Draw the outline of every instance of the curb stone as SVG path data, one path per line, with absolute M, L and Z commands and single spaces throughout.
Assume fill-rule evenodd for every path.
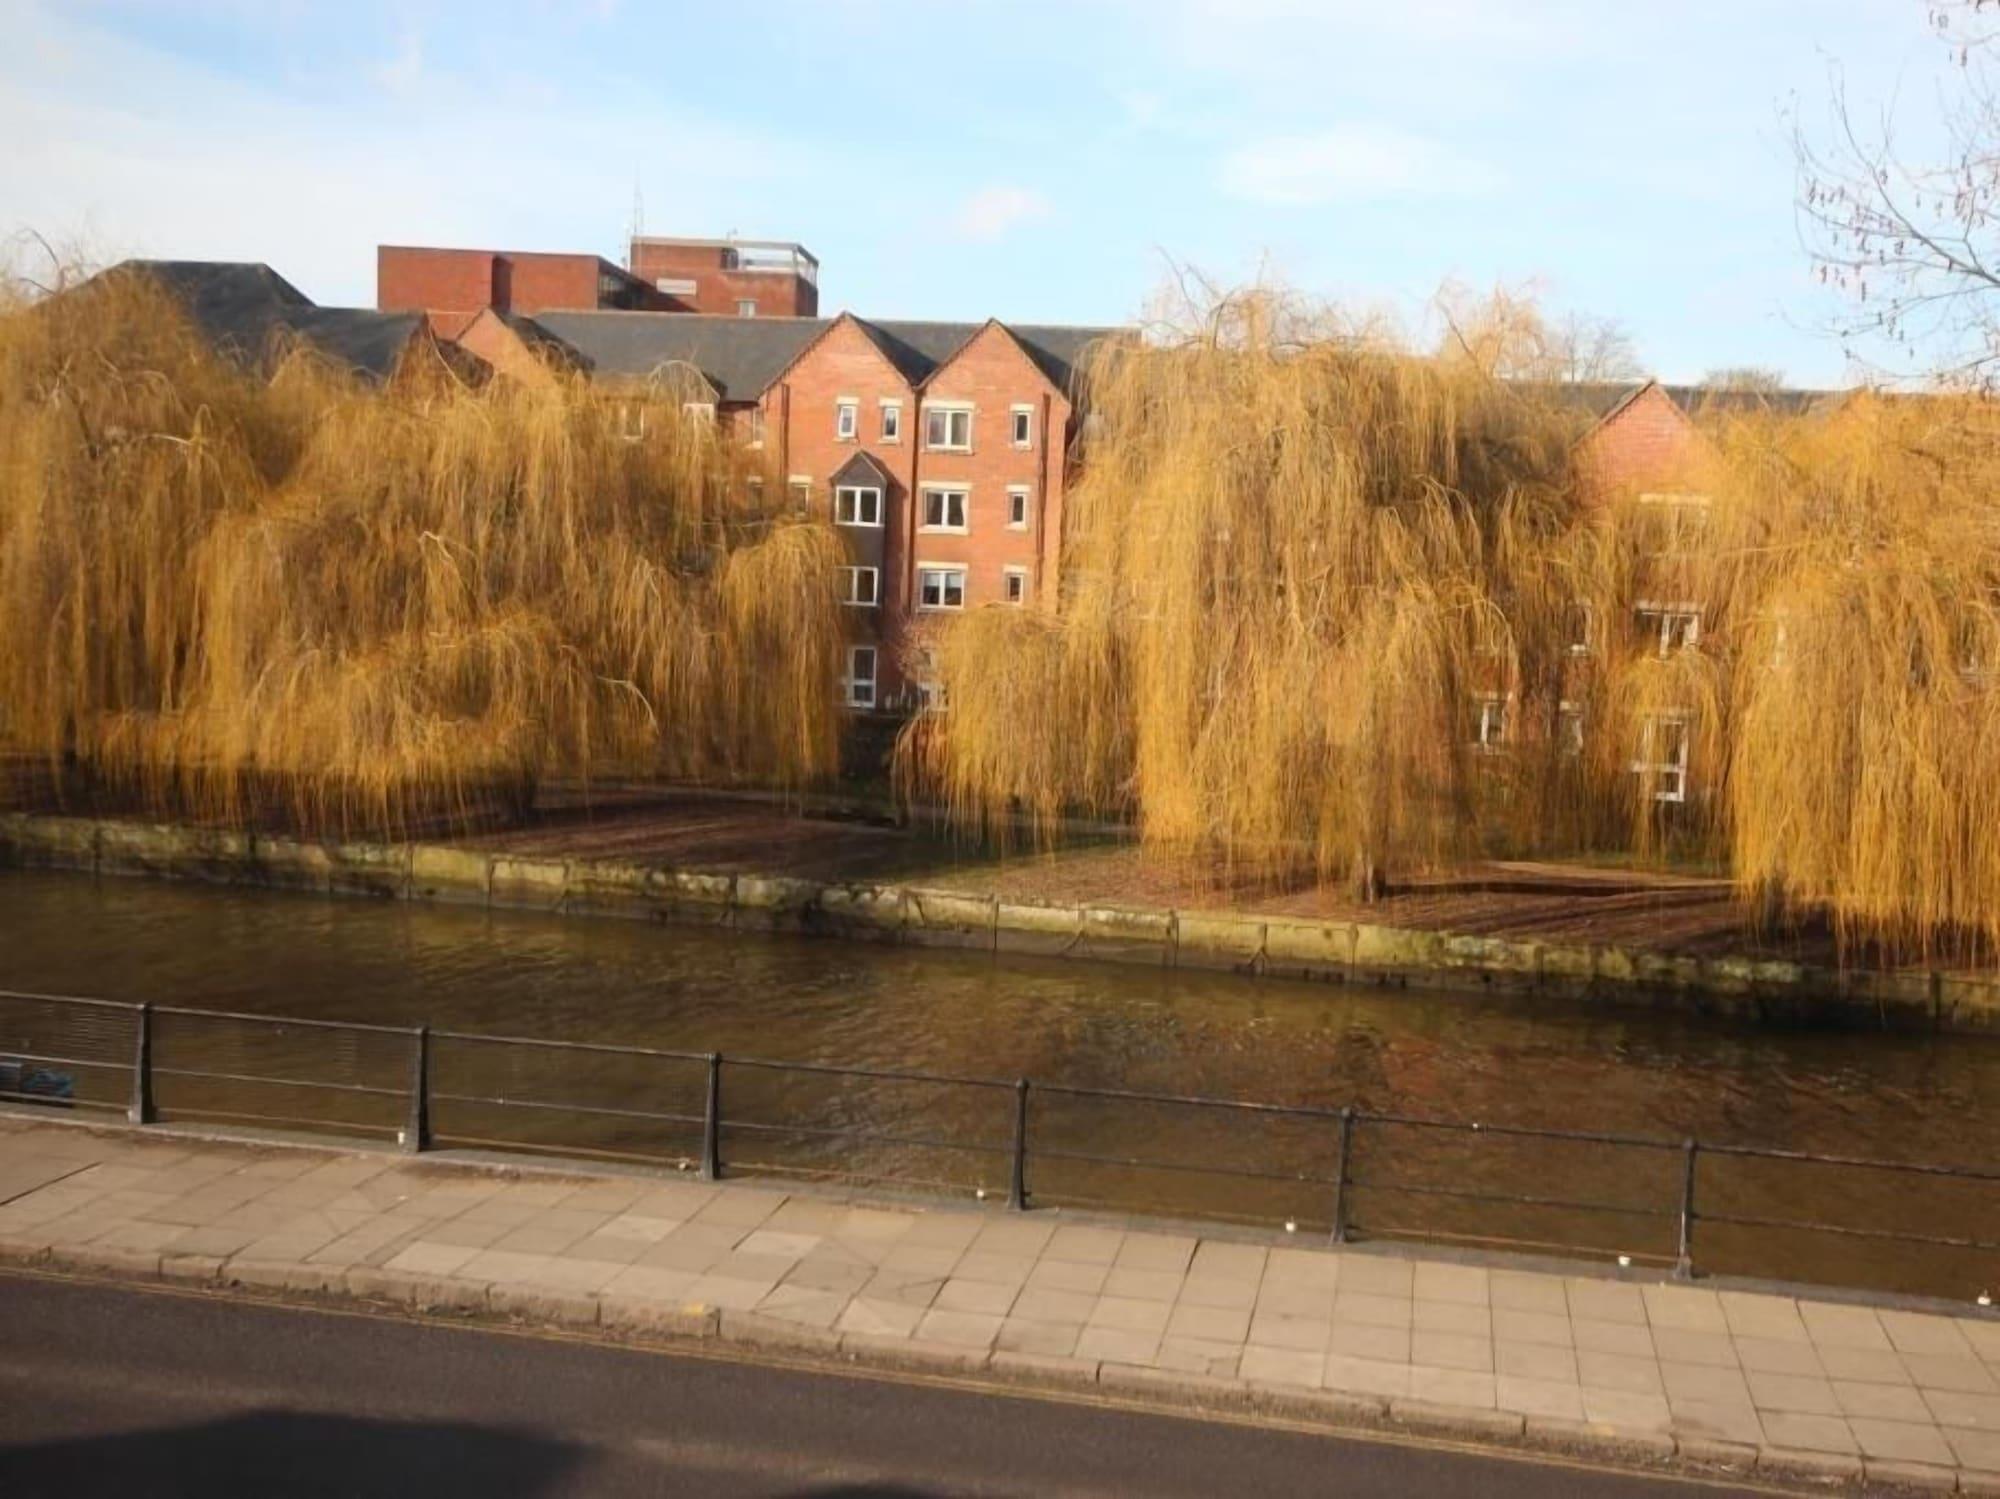
M 1948 1493 L 1958 1490 L 1958 1475 L 1953 1469 L 1927 1464 L 1868 1461 L 1864 1463 L 1866 1482 L 1892 1493 Z
M 1758 1459 L 1758 1449 L 1751 1445 L 1704 1437 L 1682 1436 L 1675 1439 L 1676 1454 L 1681 1461 L 1706 1469 L 1735 1473 L 1747 1473 L 1755 1469 Z
M 522 1286 L 506 1286 L 495 1284 L 487 1289 L 486 1304 L 494 1311 L 518 1320 L 573 1327 L 594 1327 L 600 1323 L 600 1305 L 595 1297 Z
M 1760 1474 L 1831 1486 L 1850 1482 L 1863 1478 L 1864 1464 L 1859 1454 L 1835 1454 L 1797 1449 L 1768 1448 L 1760 1450 L 1758 1464 Z
M 289 1261 L 246 1261 L 239 1258 L 228 1261 L 218 1273 L 218 1284 L 260 1290 L 292 1291 L 319 1294 L 344 1288 L 345 1272 L 325 1267 Z
M 1527 1417 L 1524 1428 L 1527 1438 L 1546 1448 L 1587 1453 L 1646 1463 L 1670 1462 L 1677 1456 L 1677 1444 L 1669 1434 L 1622 1430 L 1601 1424 L 1548 1417 Z
M 437 1277 L 372 1266 L 354 1266 L 347 1271 L 345 1283 L 348 1293 L 360 1298 L 384 1301 L 425 1311 L 479 1312 L 489 1308 L 487 1283 Z
M 1523 1417 L 1518 1414 L 1481 1407 L 1462 1406 L 1416 1399 L 1392 1398 L 1387 1409 L 1391 1424 L 1429 1433 L 1456 1436 L 1519 1438 L 1524 1431 Z
M 1100 1382 L 1100 1365 L 1094 1361 L 1069 1357 L 997 1350 L 990 1357 L 985 1369 L 994 1376 L 1030 1384 L 1053 1383 L 1075 1386 L 1093 1386 Z
M 196 1284 L 217 1284 L 228 1261 L 220 1256 L 164 1254 L 160 1260 L 159 1277 L 164 1280 Z
M 1196 1406 L 1209 1405 L 1240 1406 L 1245 1403 L 1243 1387 L 1236 1383 L 1211 1376 L 1105 1361 L 1097 1366 L 1097 1383 L 1102 1387 L 1132 1391 L 1180 1404 Z
M 747 1311 L 725 1308 L 719 1313 L 718 1334 L 722 1341 L 775 1349 L 833 1354 L 841 1350 L 842 1335 L 830 1329 Z
M 662 1335 L 708 1340 L 720 1335 L 720 1315 L 718 1309 L 699 1303 L 676 1304 L 620 1295 L 606 1295 L 599 1298 L 600 1326 L 621 1332 Z
M 977 1373 L 984 1367 L 988 1357 L 985 1350 L 870 1333 L 848 1332 L 839 1336 L 839 1353 L 864 1362 L 878 1362 L 890 1367 L 902 1367 L 927 1372 Z

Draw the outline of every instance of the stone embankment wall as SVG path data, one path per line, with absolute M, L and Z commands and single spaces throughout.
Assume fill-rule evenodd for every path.
M 1915 969 L 1839 971 L 1740 956 L 1705 958 L 1609 946 L 1568 945 L 1246 913 L 1023 903 L 968 892 L 670 869 L 638 863 L 528 858 L 431 844 L 320 843 L 213 829 L 27 815 L 0 815 L 0 861 L 13 864 L 390 898 L 439 901 L 777 931 L 814 932 L 857 939 L 1229 971 L 1375 987 L 1425 986 L 1679 1006 L 1757 1020 L 1844 1023 L 1897 1029 L 2000 1032 L 2000 975 Z

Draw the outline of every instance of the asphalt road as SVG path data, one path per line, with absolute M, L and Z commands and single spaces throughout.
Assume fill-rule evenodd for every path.
M 1098 1406 L 494 1331 L 0 1273 L 0 1494 L 12 1499 L 374 1495 L 475 1496 L 782 1496 L 787 1499 L 964 1495 L 1290 1495 L 1636 1499 L 1723 1494 L 1718 1488 L 1459 1452 L 1104 1408 Z

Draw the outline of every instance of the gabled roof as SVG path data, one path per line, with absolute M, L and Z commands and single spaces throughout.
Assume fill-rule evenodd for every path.
M 872 485 L 887 491 L 891 486 L 891 476 L 885 467 L 871 454 L 865 450 L 858 450 L 844 462 L 829 481 L 835 485 Z
M 1561 383 L 1551 387 L 1558 403 L 1588 415 L 1596 425 L 1610 420 L 1647 390 L 1656 387 L 1689 417 L 1705 410 L 1738 413 L 1770 411 L 1786 414 L 1802 414 L 1827 401 L 1839 398 L 1841 392 L 1790 388 L 1766 390 L 1665 383 L 1650 379 L 1630 382 L 1585 382 Z
M 631 312 L 545 312 L 531 320 L 578 352 L 586 368 L 599 378 L 644 379 L 668 364 L 690 364 L 706 375 L 724 401 L 755 401 L 815 341 L 832 328 L 840 318 L 743 317 L 726 315 Z M 986 323 L 873 320 L 845 314 L 913 387 L 920 385 L 985 327 Z M 1067 394 L 1073 388 L 1076 363 L 1087 346 L 1104 337 L 1126 336 L 1126 329 L 1005 325 L 1041 371 Z
M 423 334 L 426 321 L 421 313 L 382 313 L 367 309 L 321 308 L 265 263 L 132 259 L 111 267 L 104 275 L 145 275 L 182 303 L 198 330 L 223 357 L 267 374 L 291 338 L 299 338 L 337 362 L 373 380 L 388 379 L 411 342 Z
M 831 324 L 831 320 L 625 311 L 544 311 L 530 320 L 578 354 L 586 370 L 598 378 L 648 379 L 666 366 L 687 365 L 701 371 L 723 401 L 753 402 L 810 341 Z

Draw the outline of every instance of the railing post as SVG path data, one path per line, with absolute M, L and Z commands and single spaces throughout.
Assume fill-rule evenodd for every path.
M 1026 1164 L 1030 1083 L 1026 1078 L 1019 1078 L 1015 1085 L 1015 1113 L 1009 1196 L 1007 1206 L 1011 1211 L 1026 1211 L 1027 1205 Z
M 707 1078 L 703 1131 L 701 1179 L 709 1181 L 720 1180 L 722 1173 L 720 1139 L 721 1117 L 721 1072 L 722 1058 L 719 1053 L 709 1053 L 706 1058 Z
M 1693 1252 L 1693 1240 L 1695 1217 L 1695 1189 L 1698 1143 L 1693 1137 L 1688 1137 L 1683 1144 L 1684 1170 L 1679 1215 L 1677 1258 L 1674 1273 L 1675 1279 L 1686 1280 L 1694 1277 Z
M 430 1039 L 428 1026 L 419 1026 L 412 1032 L 414 1044 L 408 1120 L 403 1137 L 403 1149 L 410 1153 L 422 1152 L 429 1147 L 429 1073 Z
M 1354 1120 L 1354 1109 L 1346 1105 L 1341 1111 L 1332 1217 L 1331 1243 L 1344 1244 L 1347 1238 L 1347 1222 L 1346 1199 Z
M 152 1006 L 143 1001 L 137 1006 L 135 1046 L 130 1100 L 128 1106 L 128 1122 L 138 1125 L 150 1124 L 155 1121 L 152 1084 Z

